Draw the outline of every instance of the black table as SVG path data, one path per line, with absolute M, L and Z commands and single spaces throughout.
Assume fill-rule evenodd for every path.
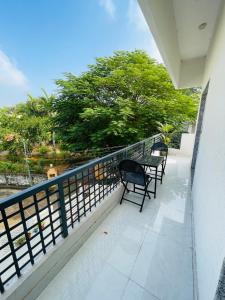
M 157 184 L 157 180 L 161 180 L 160 181 L 162 184 L 162 179 L 164 172 L 164 157 L 162 156 L 149 156 L 151 155 L 144 157 L 139 159 L 138 162 L 142 165 L 143 165 L 146 170 L 150 169 L 150 174 L 149 174 L 155 181 L 154 187 L 154 191 L 150 191 L 150 193 L 154 194 L 154 198 L 156 198 Z M 155 169 L 154 170 L 154 174 L 151 173 L 151 168 Z M 161 165 L 161 169 L 159 172 L 159 168 Z

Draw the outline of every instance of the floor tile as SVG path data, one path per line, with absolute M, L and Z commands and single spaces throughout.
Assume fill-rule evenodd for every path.
M 100 300 L 98 299 L 110 300 L 121 299 L 123 293 L 128 281 L 128 278 L 127 278 L 110 266 L 109 265 L 105 265 L 101 273 L 99 273 L 95 280 L 90 284 L 90 287 L 86 296 L 84 299 L 91 300 Z
M 161 300 L 152 295 L 147 291 L 140 286 L 138 285 L 134 282 L 130 280 L 125 290 L 124 296 L 123 296 L 122 300 Z
M 121 239 L 123 240 L 118 241 L 113 250 L 110 256 L 107 260 L 108 263 L 113 266 L 122 273 L 129 277 L 130 275 L 136 259 L 141 247 L 141 245 L 131 240 Z
M 159 298 L 164 300 L 189 300 L 193 299 L 193 284 L 192 261 L 192 252 L 190 248 L 180 246 L 176 243 L 154 232 L 149 232 L 144 242 L 139 255 L 136 261 L 131 277 L 131 279 Z

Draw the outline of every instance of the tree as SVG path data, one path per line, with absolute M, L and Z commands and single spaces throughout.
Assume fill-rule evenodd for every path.
M 52 125 L 52 117 L 51 104 L 53 100 L 54 96 L 49 96 L 44 92 L 43 96 L 35 98 L 28 94 L 28 98 L 27 102 L 19 104 L 13 107 L 0 109 L 0 138 L 1 142 L 0 147 L 1 150 L 8 150 L 12 155 L 17 155 L 23 151 L 23 144 L 25 140 L 29 153 L 36 146 L 44 143 L 48 143 L 51 139 Z
M 65 79 L 57 79 L 58 92 L 57 96 L 53 102 L 53 109 L 56 114 L 54 118 L 54 124 L 60 138 L 67 149 L 72 150 L 76 150 L 97 147 L 113 146 L 133 143 L 158 132 L 158 122 L 171 124 L 175 129 L 181 126 L 185 122 L 193 122 L 196 117 L 198 102 L 195 91 L 187 89 L 183 91 L 181 90 L 175 90 L 167 72 L 164 66 L 148 56 L 144 51 L 137 50 L 132 52 L 124 51 L 115 52 L 113 56 L 97 58 L 95 64 L 89 66 L 88 71 L 78 76 L 66 72 Z

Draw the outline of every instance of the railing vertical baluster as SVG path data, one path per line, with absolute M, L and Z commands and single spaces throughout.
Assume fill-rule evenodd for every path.
M 3 208 L 2 212 L 2 216 L 6 232 L 6 233 L 8 240 L 9 245 L 11 252 L 14 263 L 15 268 L 17 276 L 20 277 L 21 275 L 20 269 L 18 264 L 18 260 L 17 259 L 15 250 L 11 235 L 11 232 L 9 226 L 8 221 L 5 210 Z
M 78 181 L 77 179 L 77 175 L 75 175 L 75 182 L 76 196 L 76 200 L 77 204 L 76 202 L 77 210 L 78 222 L 80 222 L 80 217 L 79 202 L 79 186 L 77 182 Z
M 56 242 L 55 241 L 55 237 L 54 230 L 53 221 L 51 209 L 51 205 L 49 197 L 49 188 L 48 188 L 44 191 L 46 192 L 46 196 L 47 204 L 49 215 L 50 224 L 52 236 L 52 239 L 54 246 Z
M 106 170 L 107 178 L 107 196 L 111 191 L 111 182 L 112 174 L 111 163 L 111 159 L 110 159 L 107 164 Z
M 73 219 L 72 204 L 71 192 L 70 183 L 70 179 L 69 177 L 67 181 L 68 185 L 68 190 L 69 204 L 70 210 L 69 208 L 70 213 L 71 225 L 73 229 L 74 225 L 73 223 L 74 223 Z
M 84 215 L 86 218 L 86 203 L 85 198 L 86 200 L 85 195 L 85 186 L 86 184 L 84 176 L 85 178 L 83 170 L 82 172 L 82 193 L 83 201 Z
M 146 144 L 145 145 L 145 152 L 147 152 L 147 154 L 150 154 L 150 150 L 152 141 L 152 139 L 148 139 Z M 147 147 L 147 151 L 146 149 Z M 147 146 L 146 147 L 146 145 L 147 145 Z
M 100 200 L 101 187 L 100 178 L 101 178 L 100 175 L 100 165 L 98 162 L 97 167 L 97 174 L 96 172 L 97 176 L 98 187 L 97 192 L 97 198 L 96 202 L 97 204 Z
M 91 183 L 90 178 L 91 172 L 90 174 L 90 170 L 88 167 L 88 173 L 87 177 L 88 183 L 88 197 L 89 207 L 89 211 L 91 211 Z
M 94 192 L 94 204 L 96 208 L 96 164 L 93 168 L 93 178 Z
M 4 293 L 4 287 L 0 276 L 0 292 L 3 293 Z
M 103 194 L 102 199 L 104 199 L 105 195 L 105 183 L 104 185 L 105 177 L 105 162 L 103 162 L 102 167 L 102 174 L 103 172 L 102 177 L 102 182 Z
M 35 194 L 33 195 L 34 203 L 34 204 L 36 212 L 37 217 L 38 225 L 40 236 L 42 247 L 43 253 L 46 254 L 46 249 L 44 241 L 43 230 L 41 224 L 41 222 L 39 210 L 37 200 L 37 195 Z
M 19 203 L 20 213 L 21 217 L 24 230 L 24 234 L 26 239 L 27 249 L 28 247 L 28 252 L 30 257 L 30 261 L 33 266 L 34 262 L 34 259 L 31 246 L 30 239 L 28 232 L 24 210 L 23 205 L 21 200 Z
M 128 152 L 127 148 L 125 148 L 124 155 L 125 157 L 123 158 L 127 159 L 128 157 L 128 153 L 126 152 Z
M 145 141 L 144 141 L 142 147 L 143 145 L 142 153 L 143 158 L 145 155 Z
M 68 235 L 68 232 L 66 216 L 65 201 L 64 192 L 63 183 L 61 180 L 58 184 L 59 192 L 60 211 L 61 219 L 62 231 L 62 235 L 65 239 Z
M 114 160 L 115 159 L 111 158 L 111 163 L 110 167 L 111 173 L 111 177 L 112 179 L 110 187 L 110 194 L 114 188 L 114 181 L 115 173 L 114 164 Z

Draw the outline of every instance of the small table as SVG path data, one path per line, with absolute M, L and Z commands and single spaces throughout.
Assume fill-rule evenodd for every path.
M 164 161 L 164 157 L 162 156 L 146 156 L 144 157 L 139 159 L 138 162 L 142 165 L 147 169 L 148 168 L 154 168 L 155 170 L 154 177 L 152 177 L 155 181 L 154 187 L 154 191 L 148 191 L 153 194 L 154 194 L 154 198 L 156 198 L 157 183 L 157 179 L 158 181 L 159 179 L 162 184 L 162 179 L 164 172 L 164 167 L 163 165 Z M 160 171 L 160 175 L 158 175 L 158 169 L 161 164 L 162 170 Z M 152 175 L 151 173 L 150 176 Z

